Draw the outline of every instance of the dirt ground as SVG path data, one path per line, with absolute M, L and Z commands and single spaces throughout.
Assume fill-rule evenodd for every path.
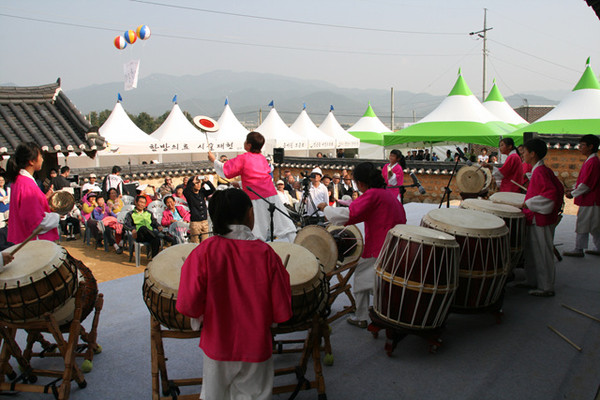
M 105 252 L 103 247 L 94 249 L 93 239 L 90 245 L 85 245 L 82 239 L 78 239 L 73 241 L 67 241 L 63 239 L 60 244 L 75 258 L 80 260 L 93 272 L 94 276 L 98 282 L 102 282 L 136 274 L 143 272 L 147 263 L 145 252 L 142 252 L 141 264 L 138 269 L 135 265 L 135 258 L 129 263 L 129 253 L 125 252 L 122 254 L 116 254 L 113 248 L 109 252 Z

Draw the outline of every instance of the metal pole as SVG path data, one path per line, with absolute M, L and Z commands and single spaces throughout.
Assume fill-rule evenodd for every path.
M 262 116 L 262 108 L 259 108 L 259 125 L 258 123 L 259 127 L 261 125 L 263 121 Z
M 391 113 L 390 128 L 393 132 L 394 130 L 394 89 L 395 88 L 391 87 Z
M 486 24 L 487 16 L 487 8 L 484 8 L 484 15 L 483 38 L 483 74 L 482 97 L 482 103 L 485 99 L 486 93 L 486 70 L 487 50 L 486 44 L 487 40 L 487 22 Z

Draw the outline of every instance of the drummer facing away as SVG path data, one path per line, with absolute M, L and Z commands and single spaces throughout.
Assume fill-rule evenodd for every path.
M 551 169 L 545 165 L 543 159 L 547 152 L 547 145 L 542 139 L 532 139 L 524 144 L 524 160 L 533 167 L 523 209 L 527 224 L 524 251 L 525 274 L 527 280 L 525 285 L 531 288 L 528 294 L 541 297 L 549 297 L 554 296 L 555 271 L 553 246 L 554 231 L 563 202 L 564 189 L 562 184 Z
M 574 188 L 566 191 L 567 198 L 574 198 L 574 203 L 579 206 L 576 223 L 576 235 L 575 248 L 571 251 L 565 251 L 562 255 L 574 257 L 584 257 L 584 252 L 593 255 L 600 256 L 600 160 L 597 154 L 599 149 L 600 139 L 594 135 L 589 134 L 584 136 L 580 139 L 579 148 L 581 154 L 587 157 L 580 171 Z M 595 249 L 586 250 L 588 246 L 589 236 L 591 233 Z
M 324 212 L 327 219 L 334 225 L 351 225 L 364 222 L 365 226 L 365 243 L 362 255 L 355 270 L 353 291 L 356 302 L 356 309 L 355 316 L 348 318 L 346 322 L 361 328 L 366 328 L 367 324 L 369 303 L 374 284 L 374 264 L 383 246 L 388 231 L 398 224 L 406 224 L 406 218 L 405 211 L 402 204 L 398 202 L 396 194 L 392 191 L 387 190 L 381 170 L 376 168 L 372 162 L 358 164 L 354 170 L 354 179 L 358 188 L 363 194 L 353 201 L 348 208 L 342 207 L 333 208 L 324 203 L 320 203 L 317 207 Z
M 17 244 L 22 242 L 32 234 L 36 228 L 40 227 L 42 232 L 33 239 L 55 241 L 59 238 L 57 229 L 60 219 L 58 214 L 51 212 L 46 195 L 42 191 L 34 180 L 33 174 L 42 169 L 43 159 L 42 152 L 39 146 L 32 142 L 26 142 L 18 145 L 14 153 L 7 162 L 7 179 L 11 184 L 10 211 L 10 218 L 8 226 L 8 241 Z
M 182 268 L 176 307 L 179 312 L 189 317 L 203 319 L 203 324 L 200 345 L 204 353 L 202 392 L 200 398 L 205 400 L 222 399 L 270 399 L 272 395 L 274 368 L 272 353 L 272 338 L 270 329 L 273 324 L 287 321 L 292 317 L 290 278 L 280 258 L 269 245 L 259 240 L 253 235 L 254 215 L 250 198 L 240 189 L 226 189 L 215 193 L 209 201 L 209 211 L 215 235 L 204 241 L 188 256 Z M 250 256 L 253 262 L 247 262 Z
M 217 160 L 214 154 L 210 150 L 207 157 L 214 165 L 216 171 L 219 176 L 229 179 L 241 176 L 243 190 L 252 201 L 255 222 L 253 232 L 255 236 L 264 241 L 270 237 L 270 222 L 269 205 L 257 195 L 263 197 L 285 213 L 285 215 L 275 209 L 274 216 L 274 236 L 282 241 L 293 242 L 296 234 L 296 228 L 293 222 L 289 217 L 278 195 L 271 175 L 271 168 L 266 158 L 260 153 L 265 141 L 263 135 L 258 132 L 249 132 L 243 145 L 246 152 L 223 163 Z M 258 195 L 249 190 L 249 188 L 255 191 Z

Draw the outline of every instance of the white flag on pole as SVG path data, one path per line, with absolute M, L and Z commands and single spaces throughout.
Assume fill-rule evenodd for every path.
M 139 70 L 139 60 L 132 60 L 124 64 L 124 73 L 125 77 L 124 84 L 124 90 L 126 91 L 131 90 L 138 87 L 137 86 Z

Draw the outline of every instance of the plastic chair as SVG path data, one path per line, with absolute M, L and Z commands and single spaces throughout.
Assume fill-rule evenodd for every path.
M 126 235 L 129 249 L 129 262 L 131 262 L 135 254 L 135 259 L 136 267 L 140 267 L 141 257 L 141 250 L 142 246 L 146 246 L 147 256 L 148 260 L 151 260 L 151 247 L 150 242 L 137 242 L 133 237 L 130 230 L 123 234 Z
M 126 213 L 135 209 L 135 206 L 132 204 L 127 204 L 126 206 L 125 204 L 121 210 L 121 212 L 125 212 Z
M 154 214 L 155 216 L 155 210 L 157 213 L 159 209 L 162 216 L 162 212 L 165 210 L 165 206 L 163 202 L 159 200 L 156 200 L 147 205 L 147 210 Z
M 126 206 L 129 205 L 133 205 L 135 201 L 134 197 L 132 196 L 127 195 L 123 195 L 121 199 L 122 200 L 124 205 Z

